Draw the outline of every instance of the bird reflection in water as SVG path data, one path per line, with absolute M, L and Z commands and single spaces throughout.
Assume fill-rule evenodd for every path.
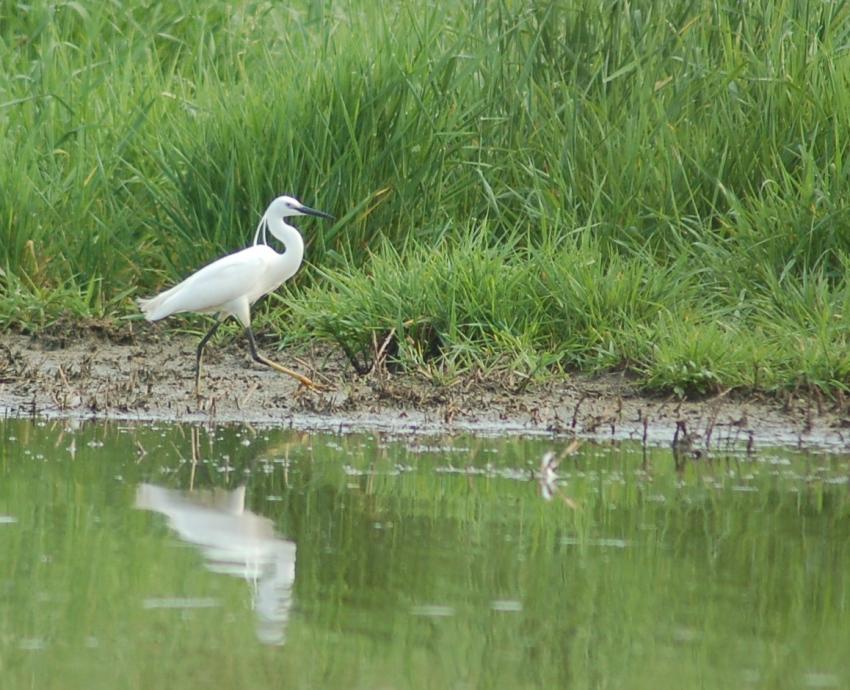
M 213 572 L 246 578 L 253 586 L 253 607 L 257 616 L 257 637 L 265 644 L 283 644 L 292 603 L 292 588 L 295 576 L 296 544 L 276 534 L 271 520 L 245 509 L 245 485 L 230 491 L 218 489 L 188 491 L 172 490 L 150 484 L 141 484 L 136 491 L 136 507 L 161 513 L 166 516 L 170 527 L 175 530 L 181 539 L 200 548 L 208 569 Z

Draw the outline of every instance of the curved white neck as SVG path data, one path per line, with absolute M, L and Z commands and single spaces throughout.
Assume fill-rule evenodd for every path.
M 287 224 L 280 218 L 268 219 L 268 229 L 275 238 L 284 245 L 287 259 L 293 261 L 298 265 L 301 263 L 304 253 L 304 244 L 303 239 L 299 231 L 294 227 Z

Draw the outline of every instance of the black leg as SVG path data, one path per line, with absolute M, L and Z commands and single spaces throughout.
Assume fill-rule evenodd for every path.
M 202 357 L 204 348 L 208 342 L 215 334 L 222 322 L 218 318 L 212 327 L 201 340 L 197 348 L 196 356 L 195 379 L 195 392 L 197 396 L 199 393 L 199 388 Z
M 255 338 L 251 327 L 250 326 L 246 328 L 246 332 L 249 342 L 249 346 L 252 357 L 255 361 L 265 364 L 264 358 L 260 355 L 257 350 Z

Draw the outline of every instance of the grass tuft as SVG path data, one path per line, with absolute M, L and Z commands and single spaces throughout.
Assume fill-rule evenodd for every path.
M 97 318 L 133 313 L 132 295 L 149 294 L 213 259 L 248 243 L 259 216 L 273 195 L 289 193 L 340 218 L 324 229 L 305 221 L 310 264 L 263 320 L 288 338 L 328 337 L 366 355 L 377 339 L 395 333 L 398 363 L 444 376 L 473 367 L 544 375 L 550 371 L 629 368 L 648 389 L 693 394 L 733 388 L 771 390 L 807 385 L 832 392 L 848 388 L 847 273 L 850 250 L 846 111 L 850 110 L 850 6 L 842 2 L 693 3 L 688 0 L 630 3 L 618 8 L 588 0 L 470 2 L 447 7 L 415 3 L 233 3 L 180 0 L 169 3 L 35 3 L 0 9 L 0 155 L 11 163 L 0 170 L 0 324 L 36 332 L 64 313 Z

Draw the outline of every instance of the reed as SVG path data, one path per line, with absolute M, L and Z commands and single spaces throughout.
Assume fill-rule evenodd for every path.
M 304 227 L 311 263 L 271 305 L 265 323 L 291 340 L 346 333 L 352 348 L 366 347 L 372 333 L 404 328 L 400 361 L 442 377 L 474 367 L 535 372 L 631 368 L 648 388 L 688 392 L 816 386 L 828 392 L 848 388 L 846 271 L 850 247 L 845 189 L 849 171 L 843 114 L 850 110 L 847 3 L 774 1 L 752 5 L 685 1 L 613 3 L 561 0 L 533 4 L 505 0 L 472 2 L 449 7 L 404 1 L 390 8 L 374 3 L 268 5 L 180 0 L 166 5 L 37 2 L 0 11 L 0 154 L 8 163 L 0 172 L 0 324 L 34 332 L 64 317 L 132 318 L 132 295 L 155 290 L 218 256 L 246 244 L 268 199 L 284 191 L 340 217 L 332 228 Z

